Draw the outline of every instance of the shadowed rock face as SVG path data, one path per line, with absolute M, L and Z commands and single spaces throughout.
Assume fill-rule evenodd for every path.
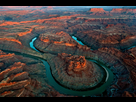
M 87 66 L 86 67 L 87 63 L 86 65 L 86 60 L 84 56 L 73 56 L 63 53 L 61 54 L 57 55 L 61 57 L 61 59 L 63 59 L 67 64 L 67 69 L 65 70 L 70 71 L 78 72 L 84 70 Z
M 136 9 L 129 9 L 117 8 L 113 8 L 111 12 L 110 10 L 110 13 L 136 13 Z
M 135 48 L 136 40 L 136 30 L 135 9 L 114 9 L 109 12 L 105 11 L 101 8 L 94 8 L 89 10 L 91 12 L 85 11 L 71 12 L 67 11 L 61 12 L 60 11 L 44 12 L 44 10 L 31 10 L 5 11 L 0 11 L 1 16 L 0 17 L 0 69 L 0 97 L 17 96 L 45 96 L 52 97 L 67 96 L 61 94 L 48 84 L 48 80 L 46 76 L 45 66 L 37 59 L 42 58 L 47 60 L 51 67 L 54 78 L 63 86 L 77 90 L 87 89 L 94 86 L 100 83 L 104 75 L 104 73 L 98 65 L 85 59 L 86 58 L 90 58 L 98 61 L 104 64 L 110 68 L 114 74 L 114 79 L 110 86 L 106 90 L 103 96 L 107 97 L 111 96 L 113 97 L 124 96 L 135 97 L 136 79 L 136 46 Z M 29 43 L 35 36 L 38 39 L 34 42 L 34 46 L 43 53 L 39 53 L 30 48 Z M 74 40 L 71 36 L 75 36 L 84 43 L 84 46 L 81 45 Z M 3 18 L 7 16 L 12 18 L 12 20 L 9 18 Z M 10 53 L 4 51 L 9 51 Z M 133 47 L 130 49 L 128 48 Z
M 96 49 L 104 47 L 113 47 L 118 49 L 123 50 L 132 46 L 135 45 L 136 42 L 135 37 L 136 36 L 134 32 L 135 32 L 135 29 L 132 27 L 130 27 L 123 25 L 116 24 L 115 26 L 113 25 L 109 25 L 103 30 L 104 29 L 93 31 L 95 30 L 81 31 L 75 34 L 76 37 L 80 39 L 81 39 L 81 41 L 89 46 L 93 49 L 95 50 Z
M 47 52 L 56 54 L 64 52 L 70 54 L 76 53 L 74 52 L 77 51 L 78 48 L 79 52 L 81 52 L 86 51 L 86 52 L 90 50 L 87 46 L 83 46 L 78 43 L 73 39 L 72 38 L 68 33 L 64 32 L 58 32 L 54 34 L 55 33 L 51 33 L 50 32 L 42 34 L 41 34 L 38 39 L 34 42 L 36 48 L 41 51 L 43 52 Z
M 0 60 L 1 64 L 0 69 L 0 97 L 30 97 L 35 96 L 37 90 L 37 92 L 38 92 L 37 88 L 38 90 L 41 86 L 40 83 L 36 80 L 32 78 L 30 78 L 30 76 L 29 72 L 26 71 L 26 69 L 28 66 L 24 63 L 19 62 L 19 60 L 24 61 L 28 61 L 28 60 L 20 56 L 20 57 L 15 55 L 14 53 L 12 54 L 6 54 L 5 52 L 1 51 L 0 52 Z M 32 59 L 31 61 L 33 61 Z
M 59 83 L 63 86 L 74 90 L 86 90 L 90 88 L 92 88 L 96 86 L 101 82 L 104 77 L 105 73 L 103 69 L 96 64 L 92 62 L 86 60 L 84 56 L 80 56 L 76 55 L 72 56 L 71 54 L 62 53 L 60 54 L 59 54 L 53 58 L 52 57 L 52 62 L 49 62 L 51 66 L 52 72 L 54 77 L 58 82 Z
M 10 67 L 4 70 L 5 71 L 0 72 L 0 96 L 3 97 L 9 97 L 13 96 L 17 97 L 30 96 L 34 96 L 33 92 L 31 92 L 33 89 L 37 87 L 38 89 L 38 83 L 37 81 L 32 79 L 29 77 L 27 72 L 23 71 L 23 69 L 25 66 L 25 64 L 20 62 L 16 62 L 18 63 L 14 63 L 12 66 L 8 66 Z
M 4 20 L 9 21 L 13 20 L 12 17 L 5 16 L 4 19 Z
M 46 96 L 50 97 L 53 96 L 60 96 L 61 94 L 55 90 L 49 85 L 48 85 L 46 76 L 45 71 L 46 73 L 45 66 L 39 61 L 28 57 L 24 57 L 21 55 L 16 55 L 13 53 L 8 53 L 8 54 L 0 50 L 0 97 L 32 97 L 39 96 L 37 97 Z M 41 77 L 42 75 L 42 79 Z M 64 96 L 63 94 L 62 96 Z

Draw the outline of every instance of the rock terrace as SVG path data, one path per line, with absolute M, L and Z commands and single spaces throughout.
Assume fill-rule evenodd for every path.
M 38 97 L 42 96 L 53 97 L 68 96 L 68 95 L 59 93 L 59 89 L 54 89 L 54 87 L 49 85 L 49 80 L 46 75 L 46 65 L 44 66 L 42 62 L 38 59 L 43 59 L 47 61 L 51 67 L 51 71 L 54 78 L 59 84 L 67 88 L 75 90 L 87 90 L 96 87 L 105 77 L 105 71 L 101 70 L 103 69 L 95 63 L 87 60 L 86 58 L 93 59 L 109 67 L 114 75 L 114 79 L 109 87 L 102 94 L 96 96 L 113 97 L 136 97 L 136 52 L 136 32 L 136 9 L 124 9 L 120 8 L 112 9 L 112 11 L 107 11 L 102 8 L 92 8 L 88 11 L 89 10 L 78 11 L 74 10 L 70 11 L 60 11 L 53 8 L 48 11 L 50 7 L 46 9 L 36 10 L 14 10 L 0 11 L 0 78 L 0 97 L 30 97 L 34 96 Z M 36 37 L 37 37 L 34 43 L 36 49 L 42 52 L 42 53 L 37 52 L 30 48 L 29 44 L 31 40 Z M 81 45 L 74 40 L 71 36 L 76 36 L 78 40 L 82 41 L 85 45 Z
M 53 61 L 51 66 L 55 65 L 54 66 L 56 67 L 51 67 L 51 68 L 53 71 L 53 75 L 54 77 L 59 83 L 65 87 L 75 90 L 86 90 L 90 88 L 92 88 L 96 86 L 104 79 L 104 77 L 106 74 L 103 68 L 102 68 L 96 64 L 92 62 L 86 60 L 84 56 L 80 56 L 76 55 L 72 56 L 71 54 L 61 53 L 62 54 L 57 54 L 59 55 L 55 57 L 51 60 Z M 61 65 L 58 64 L 61 63 Z M 61 66 L 62 65 L 64 66 Z

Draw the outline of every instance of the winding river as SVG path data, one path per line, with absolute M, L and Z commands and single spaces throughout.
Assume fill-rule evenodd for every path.
M 77 41 L 80 45 L 84 45 L 81 41 L 77 40 L 78 39 L 74 36 L 72 36 L 73 39 Z
M 46 74 L 49 81 L 49 83 L 54 89 L 63 94 L 77 96 L 93 96 L 99 94 L 100 94 L 106 90 L 109 85 L 110 87 L 110 85 L 113 80 L 113 76 L 114 76 L 112 72 L 112 71 L 105 66 L 98 63 L 97 61 L 89 59 L 91 60 L 88 61 L 91 61 L 97 64 L 103 68 L 106 72 L 107 75 L 106 76 L 105 82 L 99 87 L 96 88 L 92 90 L 84 91 L 76 91 L 68 89 L 64 87 L 63 87 L 56 82 L 51 73 L 50 65 L 49 65 L 47 61 L 43 60 L 41 60 L 45 66 L 46 70 Z M 34 44 L 34 42 L 37 38 L 36 36 L 35 39 L 34 37 L 30 43 L 30 47 L 36 51 L 40 53 L 34 46 L 33 42 Z M 83 44 L 80 40 L 80 44 L 82 45 Z M 74 38 L 74 39 L 78 40 L 75 38 Z

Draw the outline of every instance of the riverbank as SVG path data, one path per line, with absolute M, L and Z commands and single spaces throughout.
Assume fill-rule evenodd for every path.
M 107 68 L 103 66 L 99 65 L 106 71 L 106 78 L 103 84 L 96 88 L 92 90 L 82 91 L 76 91 L 68 89 L 62 86 L 57 82 L 56 83 L 55 77 L 54 79 L 51 71 L 50 66 L 47 61 L 43 60 L 41 61 L 44 63 L 46 70 L 47 77 L 49 80 L 50 85 L 61 93 L 69 95 L 82 96 L 90 96 L 100 94 L 105 91 L 108 86 L 109 86 L 113 79 L 113 75 L 111 71 Z M 33 38 L 32 41 L 31 43 L 30 41 L 30 47 L 34 49 L 35 51 L 35 48 L 33 44 L 36 39 L 37 38 Z M 94 62 L 96 62 L 95 60 Z

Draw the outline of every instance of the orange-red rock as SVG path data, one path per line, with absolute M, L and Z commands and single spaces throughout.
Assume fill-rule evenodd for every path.
M 36 36 L 39 38 L 34 42 L 34 46 L 38 49 L 43 52 L 49 52 L 43 55 L 48 55 L 48 60 L 52 69 L 52 67 L 57 68 L 52 70 L 53 74 L 58 81 L 64 83 L 63 85 L 67 87 L 71 87 L 74 89 L 80 89 L 82 83 L 87 85 L 91 80 L 92 74 L 95 68 L 99 69 L 97 65 L 90 63 L 84 58 L 93 58 L 101 62 L 110 67 L 113 72 L 115 76 L 114 80 L 111 86 L 109 86 L 105 92 L 107 91 L 107 96 L 122 96 L 123 91 L 126 94 L 123 96 L 135 96 L 131 90 L 135 88 L 136 82 L 135 77 L 136 71 L 135 67 L 136 67 L 136 52 L 135 48 L 121 52 L 128 48 L 132 46 L 136 43 L 136 39 L 135 35 L 136 29 L 136 23 L 135 16 L 136 9 L 113 9 L 110 13 L 101 8 L 93 8 L 88 12 L 84 11 L 72 12 L 67 11 L 65 12 L 61 12 L 57 11 L 54 16 L 54 10 L 50 15 L 50 12 L 45 12 L 42 10 L 36 10 L 0 11 L 1 18 L 0 25 L 0 49 L 2 50 L 20 52 L 20 55 L 11 54 L 7 54 L 1 51 L 0 52 L 0 74 L 1 78 L 0 85 L 4 88 L 3 86 L 7 87 L 8 90 L 4 89 L 0 94 L 0 95 L 4 97 L 13 96 L 23 97 L 28 96 L 33 96 L 37 93 L 36 88 L 39 88 L 39 84 L 43 85 L 45 89 L 38 93 L 43 94 L 40 96 L 60 96 L 57 91 L 53 91 L 53 88 L 47 86 L 48 79 L 46 78 L 45 69 L 43 65 L 40 61 L 33 60 L 30 58 L 24 58 L 21 54 L 35 55 L 40 56 L 32 50 L 25 48 L 26 46 L 29 47 L 30 40 Z M 16 68 L 14 64 L 16 62 L 21 62 L 25 63 L 22 71 Z M 79 39 L 87 46 L 83 46 L 79 44 L 70 37 L 73 35 Z M 10 17 L 13 21 L 6 21 L 5 17 Z M 12 63 L 15 69 L 12 70 L 11 71 Z M 16 69 L 19 72 L 14 73 Z M 58 53 L 64 53 L 59 55 L 57 56 Z M 115 88 L 114 93 L 112 88 Z M 27 80 L 26 83 L 22 81 Z M 90 50 L 90 46 L 93 50 Z M 75 84 L 72 86 L 73 82 Z M 58 76 L 54 75 L 58 74 Z M 42 91 L 44 91 L 44 95 Z M 118 13 L 120 14 L 113 14 Z M 40 81 L 40 83 L 37 82 Z
M 17 43 L 21 45 L 23 44 L 19 41 L 19 40 L 11 38 L 0 38 L 0 40 L 8 41 L 12 41 Z
M 1 72 L 0 75 L 0 81 L 4 79 L 2 78 L 7 78 L 5 77 L 12 75 L 10 74 L 18 73 L 22 71 L 25 64 L 18 62 L 19 63 L 15 63 L 12 67 L 11 65 L 10 69 L 7 69 Z
M 104 12 L 106 11 L 102 8 L 92 8 L 91 7 L 90 12 Z
M 61 55 L 58 56 L 61 56 L 63 60 L 67 63 L 68 63 L 67 69 L 70 71 L 72 70 L 76 72 L 77 71 L 79 71 L 83 70 L 87 67 L 86 64 L 87 66 L 86 61 L 84 56 L 72 56 L 68 55 L 70 56 L 66 55 L 68 54 L 62 53 L 62 57 Z M 69 56 L 65 58 L 64 56 Z
M 17 25 L 21 23 L 17 22 L 8 21 L 6 22 L 5 22 L 1 24 L 0 25 L 1 26 L 13 25 Z
M 102 81 L 104 73 L 103 69 L 102 69 L 94 63 L 87 60 L 86 60 L 84 56 L 73 55 L 64 53 L 60 53 L 62 54 L 58 54 L 58 56 L 53 57 L 51 61 L 48 63 L 51 65 L 52 73 L 55 79 L 62 85 L 68 88 L 75 90 L 86 90 L 90 88 L 94 87 Z M 97 73 L 94 72 L 98 71 L 97 72 Z
M 7 59 L 14 57 L 15 56 L 14 52 L 13 54 L 8 53 L 10 54 L 4 54 L 0 55 L 0 61 L 4 59 L 6 60 Z
M 114 13 L 120 13 L 127 12 L 125 13 L 131 12 L 132 13 L 136 13 L 136 9 L 130 9 L 118 8 L 113 8 L 112 11 L 109 12 Z
M 23 36 L 27 34 L 32 32 L 33 29 L 31 28 L 30 30 L 26 32 L 22 32 L 17 35 L 22 36 Z
M 32 79 L 29 77 L 27 72 L 22 72 L 24 68 L 25 67 L 27 66 L 23 63 L 19 62 L 16 63 L 15 63 L 8 68 L 1 72 L 0 73 L 0 97 L 13 96 L 17 97 L 26 96 L 24 97 L 30 96 L 34 96 L 33 92 L 32 91 L 36 89 L 34 88 L 38 88 L 40 84 L 36 80 Z M 26 92 L 25 93 L 23 89 L 22 91 L 22 88 L 25 89 Z

